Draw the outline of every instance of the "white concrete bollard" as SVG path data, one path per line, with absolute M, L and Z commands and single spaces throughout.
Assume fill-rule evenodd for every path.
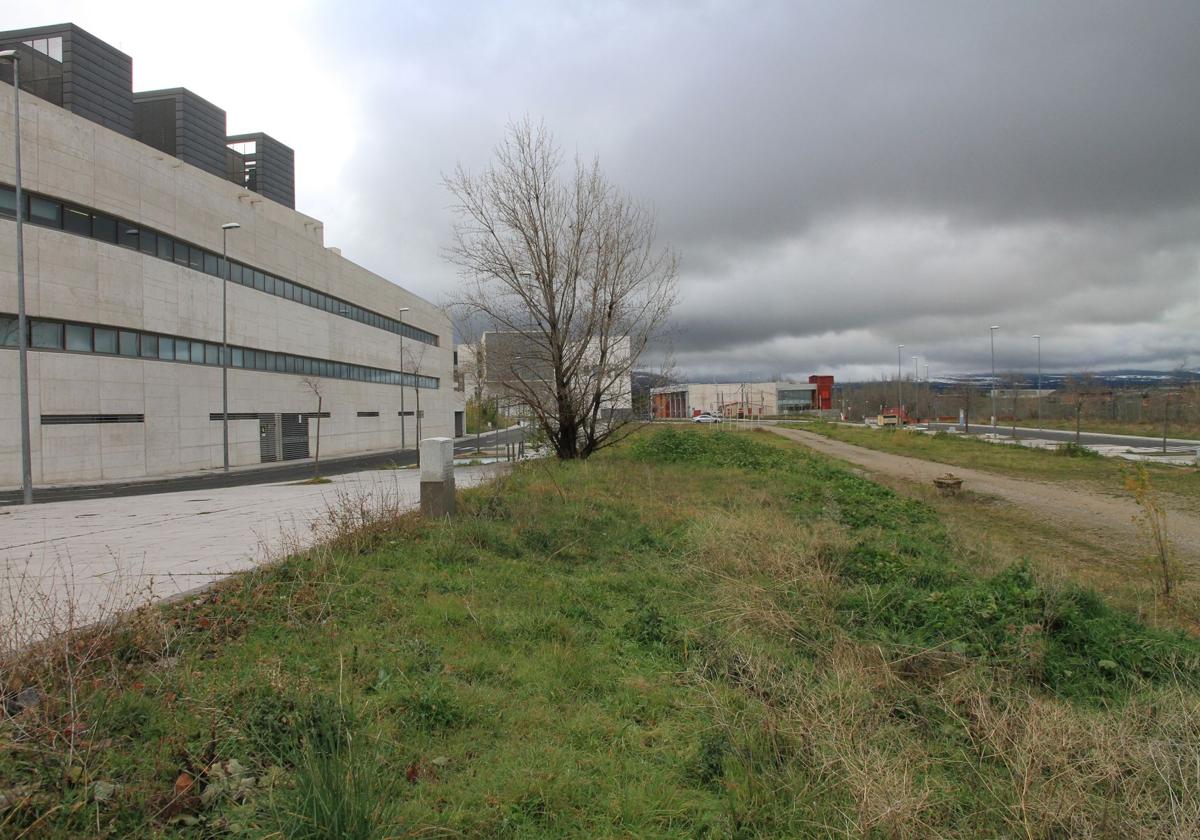
M 420 511 L 426 516 L 438 518 L 454 515 L 455 510 L 455 492 L 453 439 L 448 437 L 434 437 L 420 440 Z

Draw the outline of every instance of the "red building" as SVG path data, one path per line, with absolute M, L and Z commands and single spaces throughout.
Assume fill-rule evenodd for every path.
M 833 375 L 809 375 L 808 382 L 817 386 L 814 396 L 814 409 L 833 409 L 833 399 L 832 394 L 834 379 Z

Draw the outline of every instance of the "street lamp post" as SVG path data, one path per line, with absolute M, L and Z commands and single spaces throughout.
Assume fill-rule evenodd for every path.
M 23 250 L 23 202 L 21 168 L 21 138 L 19 104 L 19 56 L 17 50 L 0 50 L 0 61 L 11 61 L 13 69 L 13 84 L 15 175 L 14 179 L 15 195 L 16 257 L 18 318 L 18 351 L 22 488 L 23 504 L 32 504 L 31 434 L 29 416 L 29 398 L 27 350 L 29 343 L 29 329 L 26 313 Z
M 920 403 L 919 399 L 920 391 L 920 387 L 919 368 L 918 363 L 919 357 L 914 355 L 912 358 L 914 365 L 914 408 L 916 416 L 916 421 L 920 423 Z
M 1001 328 L 997 325 L 993 325 L 989 327 L 990 332 L 991 352 L 991 392 L 992 414 L 992 433 L 994 437 L 997 433 L 996 382 L 995 368 L 994 339 L 995 331 Z
M 400 343 L 399 347 L 400 353 L 400 388 L 401 406 L 400 410 L 401 422 L 401 448 L 403 451 L 406 447 L 406 427 L 407 421 L 405 413 L 405 400 L 403 338 L 403 314 L 411 309 L 408 307 L 401 307 L 399 310 L 399 318 L 400 330 L 399 335 Z
M 222 224 L 222 257 L 224 268 L 222 283 L 222 345 L 221 354 L 222 376 L 222 396 L 223 470 L 228 473 L 230 464 L 229 453 L 228 373 L 229 365 L 229 352 L 227 338 L 227 298 L 228 284 L 231 274 L 230 266 L 227 256 L 227 235 L 230 230 L 240 229 L 240 224 L 235 222 Z
M 1032 336 L 1037 343 L 1037 390 L 1036 399 L 1038 430 L 1042 431 L 1041 398 L 1042 400 L 1041 391 L 1042 376 L 1041 369 L 1041 353 L 1040 348 L 1041 338 L 1040 334 Z
M 905 345 L 897 344 L 897 395 L 896 418 L 896 427 L 899 428 L 902 424 L 901 414 L 902 392 L 901 354 L 901 352 Z

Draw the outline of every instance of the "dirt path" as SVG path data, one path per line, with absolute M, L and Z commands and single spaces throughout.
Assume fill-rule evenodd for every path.
M 963 488 L 976 493 L 991 495 L 1072 528 L 1116 539 L 1128 545 L 1144 547 L 1146 539 L 1134 519 L 1141 511 L 1132 500 L 1098 494 L 1075 485 L 1016 478 L 883 452 L 830 439 L 814 433 L 782 428 L 770 428 L 776 433 L 824 454 L 852 463 L 876 474 L 910 480 L 928 486 L 934 478 L 950 471 L 964 479 Z M 1172 543 L 1180 558 L 1200 559 L 1200 517 L 1172 509 L 1167 515 L 1167 527 Z

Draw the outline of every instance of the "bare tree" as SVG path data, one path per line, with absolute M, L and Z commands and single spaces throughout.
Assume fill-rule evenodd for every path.
M 1075 429 L 1075 442 L 1077 446 L 1081 444 L 1081 421 L 1083 410 L 1089 398 L 1095 396 L 1097 382 L 1095 376 L 1088 371 L 1077 376 L 1068 376 L 1064 382 L 1067 401 L 1074 409 Z
M 317 422 L 316 433 L 316 439 L 314 463 L 314 479 L 320 478 L 319 467 L 319 457 L 321 434 L 320 435 L 323 397 L 322 389 L 324 384 L 318 378 L 312 377 L 304 377 L 301 381 L 303 386 L 316 396 L 317 400 L 317 409 L 316 418 Z
M 492 330 L 504 335 L 505 352 L 487 357 L 488 381 L 496 381 L 528 410 L 561 459 L 585 458 L 616 438 L 633 413 L 614 411 L 613 395 L 624 392 L 635 366 L 651 341 L 662 332 L 676 299 L 677 256 L 669 250 L 656 248 L 654 215 L 608 182 L 595 160 L 589 165 L 577 159 L 567 177 L 562 177 L 563 155 L 548 130 L 527 120 L 510 126 L 488 169 L 475 176 L 460 166 L 443 181 L 454 197 L 458 219 L 447 257 L 460 268 L 466 282 L 454 305 L 468 317 L 482 316 Z

